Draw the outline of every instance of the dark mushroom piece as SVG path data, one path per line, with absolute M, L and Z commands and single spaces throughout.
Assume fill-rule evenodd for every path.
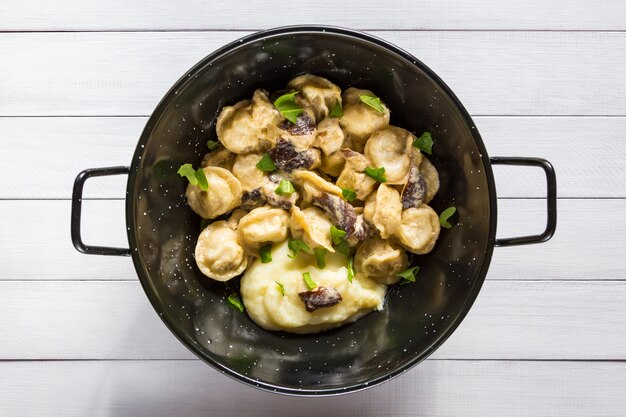
M 282 195 L 276 194 L 275 190 L 280 184 L 281 180 L 287 179 L 277 174 L 269 174 L 264 180 L 261 190 L 267 203 L 272 206 L 286 210 L 290 210 L 291 208 L 296 202 L 299 196 L 299 195 L 296 191 L 290 195 Z
M 302 112 L 296 119 L 296 124 L 293 123 L 288 120 L 284 120 L 279 126 L 279 128 L 288 132 L 292 135 L 298 136 L 311 134 L 316 128 L 315 122 L 306 112 Z
M 268 151 L 268 153 L 277 167 L 288 173 L 289 173 L 296 169 L 307 169 L 311 168 L 318 158 L 317 159 L 314 151 L 309 149 L 301 151 L 297 150 L 295 144 L 289 140 L 281 137 L 277 142 L 276 146 Z
M 402 192 L 402 209 L 417 208 L 421 205 L 425 198 L 427 189 L 425 180 L 418 167 L 414 165 L 410 168 L 407 182 Z
M 312 312 L 319 308 L 333 306 L 342 301 L 342 297 L 338 290 L 333 287 L 320 286 L 312 290 L 299 293 L 299 296 L 304 303 L 307 311 Z
M 333 224 L 346 232 L 347 237 L 352 236 L 355 232 L 355 226 L 357 217 L 353 206 L 346 201 L 339 197 L 329 193 L 323 192 L 314 198 L 313 204 L 323 209 L 329 216 Z
M 249 191 L 243 192 L 242 196 L 241 205 L 242 208 L 249 211 L 257 207 L 264 205 L 267 201 L 266 196 L 262 193 L 261 188 L 257 188 Z

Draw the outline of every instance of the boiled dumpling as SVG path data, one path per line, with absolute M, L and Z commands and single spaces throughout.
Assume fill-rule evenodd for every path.
M 413 141 L 415 138 L 411 133 L 404 129 L 393 126 L 389 126 L 378 130 L 371 134 L 365 145 L 365 155 L 372 164 L 373 167 L 384 167 L 386 179 L 388 184 L 398 184 L 403 183 L 408 173 L 411 163 L 410 153 Z
M 360 99 L 361 95 L 371 96 L 375 95 L 370 91 L 351 87 L 345 90 L 342 95 L 343 101 L 343 115 L 340 119 L 340 124 L 344 131 L 348 137 L 348 142 L 346 146 L 358 152 L 363 152 L 365 142 L 373 132 L 389 124 L 389 109 L 383 104 L 383 113 L 369 106 Z
M 317 133 L 314 145 L 315 146 L 322 150 L 325 156 L 328 156 L 339 150 L 342 146 L 344 141 L 344 134 L 339 124 L 339 119 L 332 117 L 326 117 L 317 125 Z
M 439 218 L 437 214 L 433 209 L 423 203 L 419 208 L 410 208 L 403 211 L 401 218 L 401 224 L 394 234 L 398 239 L 399 243 L 410 252 L 421 255 L 428 253 L 432 250 L 436 242 L 440 232 L 440 227 Z
M 381 284 L 389 285 L 397 282 L 401 279 L 397 274 L 405 270 L 408 264 L 408 259 L 405 251 L 388 240 L 384 240 L 378 237 L 374 237 L 364 242 L 358 249 L 355 256 L 354 261 L 356 271 L 366 274 Z
M 229 170 L 232 170 L 236 155 L 228 150 L 222 146 L 206 154 L 203 158 L 200 165 L 203 168 L 210 166 L 215 166 Z
M 302 96 L 309 102 L 317 120 L 321 120 L 328 115 L 334 104 L 341 101 L 341 91 L 339 87 L 325 78 L 309 74 L 304 74 L 293 79 L 288 83 L 287 87 L 293 89 L 298 90 Z
M 208 277 L 218 281 L 226 281 L 240 274 L 246 269 L 248 262 L 248 257 L 243 248 L 238 244 L 236 232 L 230 227 L 226 221 L 217 221 L 212 223 L 203 230 L 198 238 L 195 250 L 195 260 L 201 272 Z
M 287 236 L 290 215 L 284 210 L 265 206 L 254 209 L 240 219 L 237 230 L 238 240 L 247 252 L 258 257 L 258 250 L 263 244 L 273 242 L 279 242 L 285 240 Z
M 365 174 L 364 171 L 371 164 L 365 156 L 349 149 L 342 149 L 341 152 L 345 159 L 345 165 L 336 183 L 340 188 L 354 190 L 359 200 L 365 200 L 368 195 L 372 192 L 376 184 L 375 180 Z
M 291 210 L 290 229 L 293 238 L 302 240 L 312 248 L 321 247 L 327 249 L 331 252 L 334 252 L 331 241 L 330 230 L 332 224 L 329 218 L 325 215 L 323 211 L 316 207 L 309 207 L 301 211 L 297 206 L 293 206 Z
M 377 191 L 369 196 L 366 201 L 364 211 L 364 218 L 369 222 L 375 226 L 383 239 L 387 239 L 400 227 L 402 211 L 402 204 L 399 192 L 394 188 L 385 184 L 380 184 Z
M 341 151 L 337 151 L 327 156 L 324 154 L 322 154 L 321 159 L 320 171 L 325 174 L 329 175 L 333 177 L 338 177 L 341 173 L 345 163 L 345 159 L 341 153 Z
M 236 178 L 240 181 L 243 191 L 246 192 L 260 187 L 262 184 L 266 175 L 265 173 L 256 167 L 262 156 L 255 154 L 250 154 L 248 155 L 237 155 L 237 156 L 232 167 L 232 172 Z
M 438 173 L 436 169 L 432 163 L 424 156 L 421 161 L 420 168 L 420 172 L 423 177 L 425 181 L 426 187 L 426 194 L 424 199 L 424 203 L 428 204 L 433 198 L 439 189 L 440 184 L 439 179 Z
M 197 214 L 206 219 L 212 219 L 230 211 L 241 204 L 242 190 L 240 182 L 232 173 L 225 169 L 217 167 L 207 167 L 203 169 L 209 186 L 207 191 L 202 191 L 197 185 L 189 184 L 186 191 L 187 199 L 189 205 Z
M 304 202 L 309 203 L 324 192 L 338 196 L 342 196 L 342 190 L 340 188 L 311 171 L 298 170 L 293 173 L 294 180 L 300 188 L 302 192 Z

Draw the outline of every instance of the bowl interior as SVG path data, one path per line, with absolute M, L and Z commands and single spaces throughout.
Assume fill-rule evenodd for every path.
M 422 64 L 374 39 L 342 30 L 315 30 L 290 28 L 257 34 L 220 50 L 193 68 L 166 96 L 148 122 L 136 151 L 129 183 L 128 208 L 129 241 L 136 249 L 133 259 L 146 293 L 168 327 L 199 356 L 228 374 L 264 388 L 291 393 L 312 394 L 341 392 L 371 385 L 399 373 L 428 355 L 452 332 L 473 301 L 484 278 L 492 250 L 495 211 L 491 171 L 478 134 L 463 110 L 458 108 L 448 91 Z M 373 313 L 350 325 L 321 334 L 301 336 L 263 330 L 224 301 L 230 292 L 224 284 L 210 281 L 199 272 L 193 259 L 195 242 L 200 230 L 200 218 L 187 207 L 184 196 L 186 182 L 175 173 L 180 164 L 189 162 L 197 166 L 205 152 L 207 139 L 215 139 L 215 120 L 222 107 L 250 97 L 255 88 L 278 89 L 294 76 L 306 72 L 326 77 L 342 87 L 355 86 L 370 89 L 391 107 L 391 123 L 406 128 L 419 135 L 425 130 L 432 132 L 435 143 L 432 159 L 440 174 L 441 188 L 431 206 L 438 212 L 453 204 L 458 210 L 458 223 L 451 230 L 443 230 L 433 253 L 415 258 L 421 269 L 416 283 L 394 288 L 388 294 L 384 311 Z

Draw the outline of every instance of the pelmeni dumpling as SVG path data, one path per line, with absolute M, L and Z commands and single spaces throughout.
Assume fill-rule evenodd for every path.
M 425 204 L 423 204 L 418 208 L 411 208 L 407 209 L 402 212 L 400 227 L 395 231 L 394 235 L 402 246 L 409 251 L 416 254 L 421 255 L 428 253 L 432 250 L 436 242 L 440 232 L 440 224 L 438 215 L 433 209 Z
M 345 148 L 341 150 L 341 152 L 345 159 L 345 165 L 336 183 L 340 188 L 354 190 L 359 200 L 365 200 L 368 195 L 373 191 L 376 184 L 375 180 L 365 174 L 364 171 L 372 163 L 362 154 Z
M 339 87 L 325 78 L 309 74 L 304 74 L 292 79 L 287 85 L 288 88 L 298 90 L 302 96 L 308 101 L 315 115 L 316 120 L 321 120 L 328 115 L 334 104 L 341 101 L 341 91 Z
M 426 194 L 424 199 L 424 203 L 428 204 L 433 198 L 439 189 L 440 184 L 439 179 L 438 173 L 436 169 L 432 163 L 424 156 L 421 161 L 420 168 L 420 172 L 424 179 L 426 184 Z
M 387 239 L 400 227 L 402 212 L 402 204 L 399 192 L 394 188 L 385 184 L 380 184 L 376 192 L 371 194 L 366 201 L 364 211 L 364 218 L 369 222 L 375 226 L 383 239 Z
M 329 175 L 333 177 L 338 177 L 341 173 L 345 163 L 345 159 L 341 153 L 341 151 L 337 151 L 327 156 L 324 154 L 322 154 L 321 159 L 320 171 L 325 174 Z
M 250 154 L 246 155 L 237 155 L 237 156 L 232 167 L 232 172 L 236 178 L 240 181 L 243 191 L 246 192 L 260 187 L 262 184 L 266 175 L 265 173 L 256 167 L 256 165 L 260 160 L 262 156 L 255 154 Z
M 215 166 L 229 170 L 232 170 L 236 155 L 228 150 L 222 146 L 206 154 L 203 158 L 200 165 L 203 168 L 210 166 Z
M 239 242 L 247 252 L 258 257 L 258 250 L 263 244 L 273 242 L 280 242 L 287 238 L 288 227 L 290 218 L 289 213 L 282 209 L 263 206 L 252 210 L 238 221 L 237 235 Z
M 331 252 L 335 252 L 331 241 L 330 230 L 332 224 L 330 220 L 321 209 L 314 207 L 309 207 L 303 210 L 294 205 L 291 210 L 290 228 L 291 234 L 294 239 L 301 239 L 312 248 L 323 247 Z
M 390 241 L 375 237 L 365 241 L 357 250 L 354 261 L 356 271 L 371 277 L 378 282 L 382 284 L 389 285 L 397 282 L 401 279 L 397 274 L 405 270 L 408 264 L 408 258 L 405 251 Z
M 230 227 L 226 221 L 216 221 L 207 226 L 201 233 L 198 239 L 195 250 L 195 260 L 201 272 L 208 277 L 218 281 L 226 281 L 240 274 L 246 269 L 248 262 L 248 256 L 238 242 L 236 232 Z
M 324 155 L 328 156 L 339 150 L 342 146 L 344 141 L 344 134 L 339 124 L 339 119 L 334 117 L 326 117 L 317 125 L 317 134 L 313 145 L 321 149 Z
M 410 153 L 413 141 L 415 138 L 411 133 L 404 129 L 393 126 L 388 126 L 372 133 L 365 145 L 364 151 L 365 155 L 372 164 L 373 167 L 384 167 L 386 179 L 388 184 L 401 184 L 405 179 L 409 171 L 411 163 Z
M 300 188 L 302 192 L 304 202 L 309 203 L 313 201 L 317 197 L 324 192 L 341 197 L 342 195 L 342 191 L 339 187 L 324 179 L 318 175 L 310 171 L 298 170 L 299 171 L 294 171 L 293 176 L 295 182 Z
M 187 200 L 189 205 L 197 214 L 206 219 L 212 219 L 230 211 L 241 204 L 242 190 L 240 182 L 232 173 L 225 169 L 217 167 L 210 167 L 203 168 L 208 184 L 208 191 L 202 191 L 197 185 L 189 184 L 186 191 Z
M 344 91 L 342 95 L 343 103 L 343 115 L 340 119 L 340 124 L 344 131 L 348 137 L 348 147 L 358 152 L 363 152 L 365 143 L 369 136 L 375 131 L 389 124 L 389 109 L 383 104 L 383 111 L 382 113 L 363 102 L 359 97 L 364 96 L 376 97 L 371 91 L 350 87 Z

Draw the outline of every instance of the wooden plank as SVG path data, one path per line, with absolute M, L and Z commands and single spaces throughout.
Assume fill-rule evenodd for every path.
M 563 0 L 550 1 L 530 0 L 521 3 L 513 0 L 491 1 L 478 5 L 468 0 L 455 0 L 446 2 L 398 0 L 386 3 L 384 13 L 380 13 L 380 3 L 346 0 L 333 4 L 331 14 L 326 6 L 315 2 L 300 2 L 297 7 L 287 7 L 279 1 L 241 0 L 205 3 L 198 0 L 163 1 L 157 3 L 146 0 L 95 2 L 88 2 L 73 0 L 58 0 L 53 3 L 34 0 L 26 0 L 21 2 L 0 4 L 0 30 L 24 31 L 41 30 L 146 30 L 255 29 L 310 22 L 366 29 L 494 29 L 607 30 L 624 30 L 624 9 L 619 1 L 603 1 L 579 0 L 574 2 Z
M 451 87 L 472 114 L 491 115 L 626 115 L 626 83 L 617 68 L 626 64 L 626 33 L 618 32 L 394 32 L 372 32 L 411 52 L 438 73 Z M 143 32 L 139 33 L 5 33 L 0 35 L 0 56 L 12 58 L 0 60 L 0 116 L 48 115 L 148 115 L 171 85 L 193 65 L 210 52 L 245 33 L 239 32 Z
M 74 117 L 58 117 L 0 118 L 0 129 L 5 158 L 0 167 L 0 177 L 13 179 L 0 187 L 0 198 L 69 198 L 74 179 L 78 172 L 86 168 L 129 164 L 137 142 L 147 118 L 101 117 L 92 118 Z M 626 197 L 626 167 L 621 156 L 626 154 L 626 143 L 623 139 L 623 133 L 626 129 L 626 117 L 499 117 L 479 116 L 474 118 L 490 154 L 505 156 L 533 156 L 544 157 L 552 162 L 557 172 L 559 197 Z M 545 178 L 539 169 L 497 167 L 495 171 L 498 196 L 503 197 L 545 197 Z M 91 179 L 84 190 L 87 197 L 108 198 L 120 198 L 124 196 L 126 176 Z M 26 165 L 44 174 L 35 181 L 28 175 L 13 175 Z M 596 139 L 588 139 L 591 132 Z
M 80 417 L 98 415 L 147 417 L 174 416 L 212 416 L 235 417 L 259 414 L 259 410 L 272 411 L 273 415 L 310 417 L 322 415 L 351 417 L 386 416 L 394 417 L 447 416 L 517 417 L 530 416 L 591 417 L 617 415 L 626 408 L 626 399 L 623 394 L 626 387 L 626 363 L 562 362 L 426 361 L 406 374 L 378 387 L 354 394 L 317 400 L 312 408 L 310 399 L 272 395 L 243 385 L 219 374 L 198 361 L 114 361 L 80 362 L 0 362 L 0 371 L 5 378 L 0 379 L 0 413 L 4 416 L 45 416 Z
M 626 279 L 626 259 L 616 248 L 623 248 L 623 236 L 626 229 L 626 200 L 589 200 L 559 200 L 559 224 L 555 237 L 549 242 L 537 245 L 495 249 L 488 279 L 501 280 L 599 280 Z M 71 243 L 69 233 L 70 201 L 0 201 L 0 229 L 3 237 L 0 241 L 0 252 L 2 256 L 1 280 L 135 280 L 136 276 L 130 258 L 88 256 L 77 253 Z M 127 247 L 123 200 L 105 201 L 85 201 L 82 226 L 85 243 Z M 499 200 L 498 237 L 540 233 L 545 225 L 545 202 L 541 200 Z M 38 262 L 32 261 L 35 255 Z
M 466 320 L 433 357 L 439 359 L 515 359 L 626 360 L 626 333 L 617 330 L 626 327 L 626 282 L 585 282 L 487 281 Z M 0 336 L 0 360 L 47 359 L 188 359 L 192 356 L 161 323 L 137 282 L 95 282 L 85 281 L 63 282 L 15 282 L 0 281 L 0 328 L 11 329 Z

